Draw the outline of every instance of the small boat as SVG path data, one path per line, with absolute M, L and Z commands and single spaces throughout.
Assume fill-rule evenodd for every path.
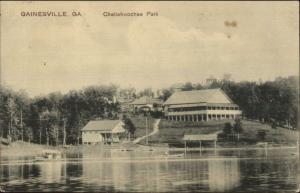
M 57 150 L 53 150 L 49 149 L 50 150 L 43 150 L 42 152 L 42 156 L 36 156 L 35 159 L 37 161 L 55 160 L 60 160 L 61 158 L 61 154 L 62 154 L 61 152 Z
M 183 158 L 184 157 L 184 153 L 180 154 L 169 154 L 168 152 L 164 153 L 166 154 L 168 158 Z

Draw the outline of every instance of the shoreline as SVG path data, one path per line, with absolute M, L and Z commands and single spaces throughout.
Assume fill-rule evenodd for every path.
M 270 150 L 293 149 L 298 149 L 298 147 L 294 145 L 289 145 L 279 146 L 273 147 L 275 146 L 260 147 L 251 145 L 247 146 L 239 147 L 223 147 L 217 146 L 216 148 L 212 147 L 187 147 L 186 149 L 183 147 L 174 147 L 168 148 L 170 147 L 149 146 L 131 143 L 131 142 L 124 143 L 111 145 L 98 144 L 100 145 L 82 145 L 70 146 L 66 148 L 61 147 L 47 146 L 35 144 L 28 145 L 24 147 L 14 146 L 6 146 L 1 145 L 0 150 L 0 157 L 18 157 L 33 156 L 37 156 L 41 154 L 42 150 L 47 149 L 55 149 L 60 151 L 64 153 L 80 153 L 84 151 L 88 152 L 109 151 L 119 150 L 120 151 L 132 151 L 137 152 L 144 151 L 168 151 L 173 152 L 177 151 L 181 152 L 188 151 L 186 152 L 205 151 L 232 151 L 237 150 L 241 151 L 250 150 Z

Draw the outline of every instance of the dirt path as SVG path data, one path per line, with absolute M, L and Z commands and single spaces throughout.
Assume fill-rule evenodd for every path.
M 159 123 L 161 119 L 155 119 L 155 121 L 153 125 L 153 131 L 147 135 L 140 137 L 134 140 L 133 143 L 135 144 L 139 143 L 139 142 L 147 137 L 151 136 L 158 132 L 159 130 Z

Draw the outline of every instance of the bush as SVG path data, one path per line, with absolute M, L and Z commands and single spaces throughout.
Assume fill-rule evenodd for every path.
M 257 132 L 257 136 L 259 140 L 264 141 L 266 136 L 266 131 L 264 130 L 258 130 Z
M 237 119 L 237 121 L 236 119 L 233 127 L 233 131 L 236 133 L 241 133 L 243 130 L 242 123 L 240 119 Z
M 150 114 L 153 118 L 162 118 L 163 117 L 163 113 L 160 111 L 151 111 Z
M 227 135 L 232 133 L 232 126 L 230 122 L 226 122 L 223 129 L 223 133 Z
M 273 129 L 277 129 L 277 125 L 274 121 L 273 123 L 272 121 L 271 126 Z

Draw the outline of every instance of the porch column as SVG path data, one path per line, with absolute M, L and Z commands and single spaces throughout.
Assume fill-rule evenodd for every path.
M 199 122 L 199 115 L 196 115 L 196 122 Z
M 199 141 L 200 145 L 200 152 L 201 154 L 202 146 L 202 141 L 201 140 Z
M 192 121 L 192 122 L 196 121 L 194 119 L 194 115 L 191 115 Z
M 186 157 L 187 149 L 187 145 L 185 140 L 185 155 Z
M 214 144 L 214 153 L 216 157 L 216 143 L 217 141 L 215 139 Z
M 203 114 L 201 114 L 201 121 L 203 121 Z

